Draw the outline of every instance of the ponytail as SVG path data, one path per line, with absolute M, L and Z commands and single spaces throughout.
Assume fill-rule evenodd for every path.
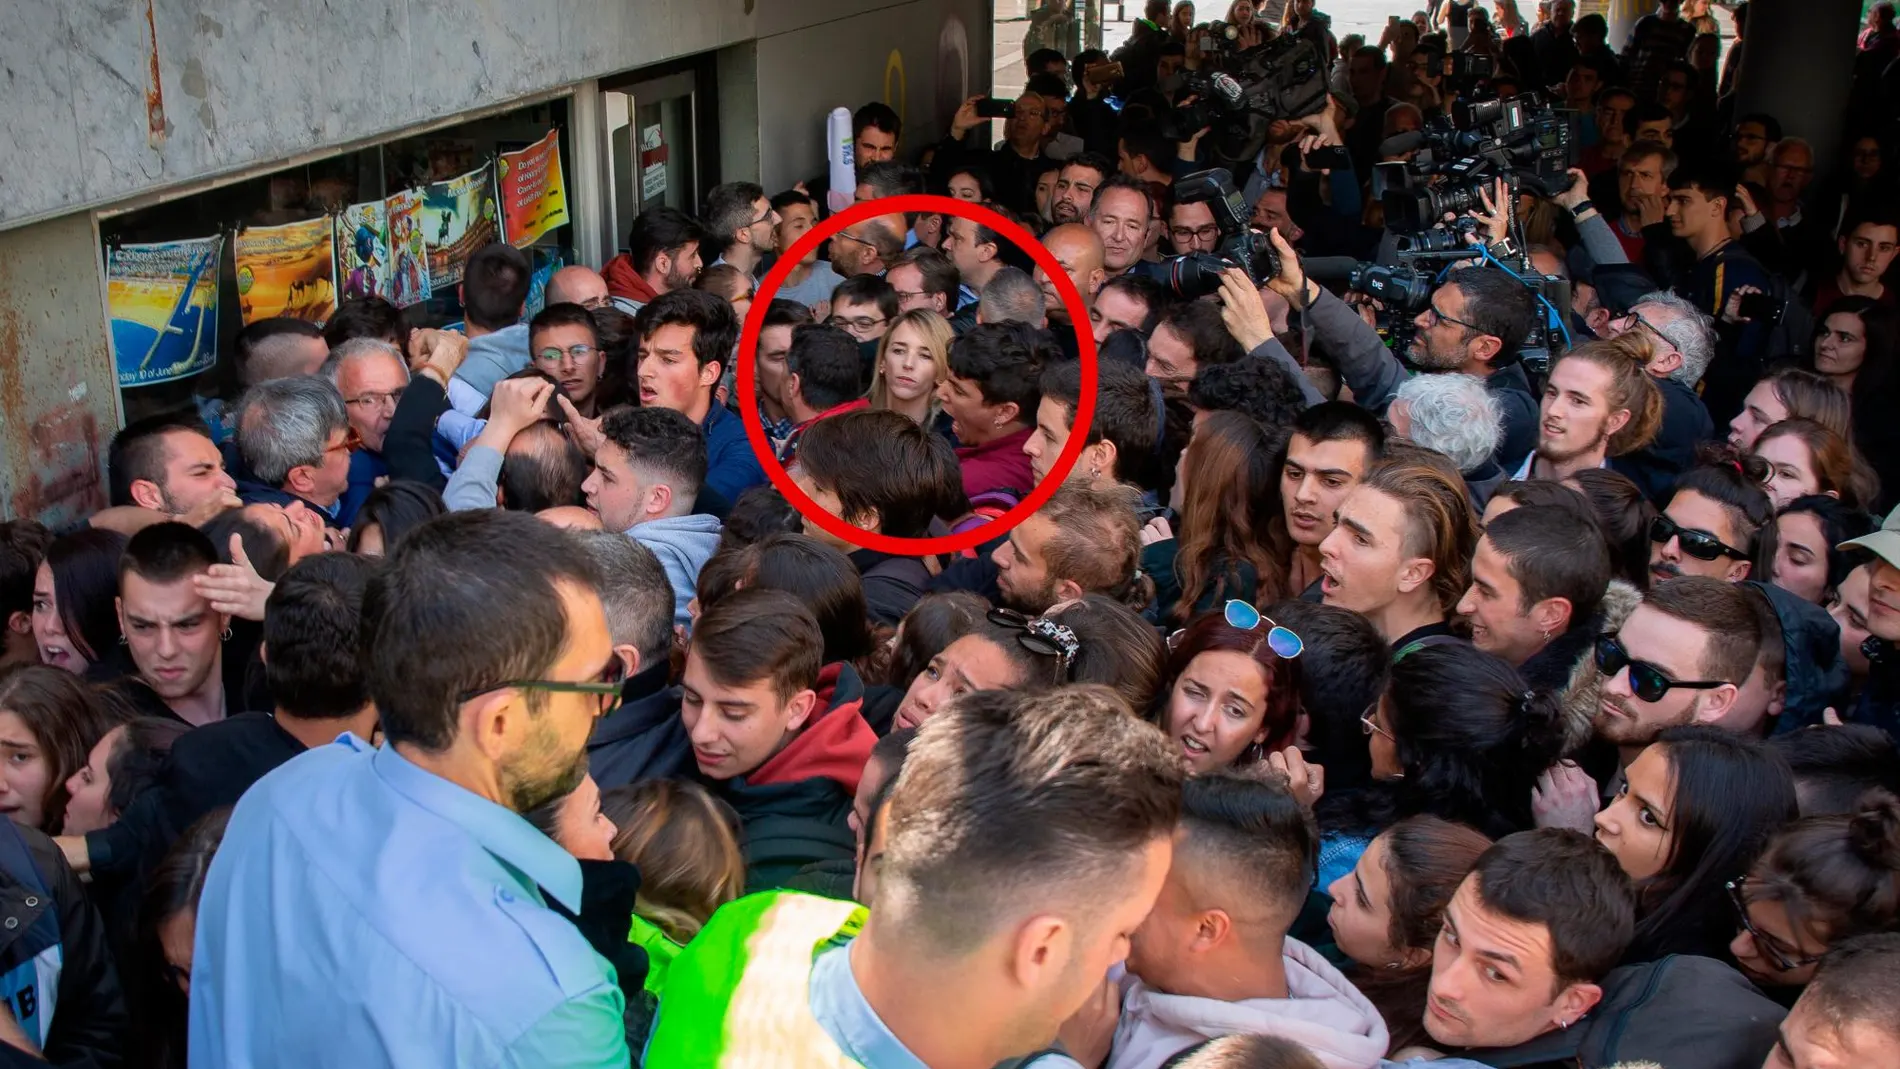
M 1750 900 L 1781 902 L 1796 930 L 1811 929 L 1822 934 L 1829 946 L 1856 935 L 1893 929 L 1900 921 L 1900 798 L 1881 788 L 1866 793 L 1854 813 L 1813 817 L 1794 822 L 1777 835 L 1749 874 Z

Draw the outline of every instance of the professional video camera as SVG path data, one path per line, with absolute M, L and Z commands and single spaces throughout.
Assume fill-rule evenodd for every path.
M 1303 38 L 1285 35 L 1224 57 L 1222 70 L 1199 70 L 1188 75 L 1187 89 L 1196 99 L 1170 113 L 1162 123 L 1162 134 L 1175 141 L 1187 141 L 1203 128 L 1211 130 L 1203 143 L 1217 165 L 1233 168 L 1252 162 L 1267 141 L 1269 125 L 1275 120 L 1300 118 L 1322 112 L 1327 100 L 1326 69 L 1313 45 Z
M 1382 164 L 1375 184 L 1381 187 L 1387 228 L 1400 233 L 1417 233 L 1435 225 L 1446 213 L 1459 214 L 1482 206 L 1480 192 L 1495 178 L 1504 177 L 1514 187 L 1551 197 L 1569 185 L 1568 169 L 1576 164 L 1575 115 L 1546 106 L 1536 94 L 1526 94 L 1506 99 L 1456 103 L 1451 118 L 1437 117 L 1420 130 L 1390 138 L 1380 146 L 1381 155 L 1398 155 L 1418 149 L 1417 157 L 1405 164 Z
M 1280 259 L 1270 240 L 1249 227 L 1250 213 L 1228 170 L 1218 167 L 1190 174 L 1176 181 L 1173 188 L 1176 203 L 1208 203 L 1222 238 L 1214 253 L 1195 252 L 1173 257 L 1163 263 L 1168 271 L 1167 282 L 1176 294 L 1190 300 L 1219 291 L 1221 271 L 1231 266 L 1241 267 L 1258 286 L 1279 273 Z

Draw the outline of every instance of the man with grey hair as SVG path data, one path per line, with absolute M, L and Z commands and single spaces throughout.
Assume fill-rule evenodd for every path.
M 1492 458 L 1503 436 L 1503 411 L 1498 400 L 1478 377 L 1459 373 L 1415 375 L 1401 383 L 1386 413 L 1393 434 L 1448 457 L 1464 476 L 1474 509 L 1481 513 L 1494 490 L 1504 481 L 1507 472 Z
M 360 442 L 337 388 L 327 379 L 317 376 L 301 376 L 256 384 L 239 398 L 236 440 L 242 469 L 236 473 L 240 500 L 247 504 L 265 503 L 289 506 L 299 500 L 323 517 L 329 526 L 340 527 L 340 504 L 348 485 L 352 454 Z
M 1659 388 L 1664 400 L 1663 418 L 1655 439 L 1642 449 L 1610 459 L 1611 468 L 1629 477 L 1652 501 L 1665 497 L 1678 475 L 1695 464 L 1697 446 L 1714 438 L 1714 422 L 1696 388 L 1716 354 L 1713 321 L 1689 301 L 1668 291 L 1654 291 L 1638 297 L 1625 314 L 1609 319 L 1606 333 L 1612 337 L 1635 331 L 1652 346 L 1652 358 L 1645 368 Z
M 344 341 L 334 348 L 319 373 L 331 382 L 343 398 L 350 424 L 363 444 L 351 456 L 348 486 L 337 510 L 337 521 L 345 527 L 352 525 L 357 511 L 390 470 L 382 455 L 385 438 L 399 399 L 409 383 L 409 370 L 401 352 L 396 347 L 380 339 L 361 337 Z
M 618 531 L 576 531 L 573 535 L 592 558 L 602 580 L 599 590 L 614 651 L 626 675 L 620 705 L 596 723 L 586 748 L 590 773 L 603 790 L 651 778 L 675 778 L 692 768 L 691 745 L 680 718 L 680 688 L 669 685 L 669 655 L 673 639 L 674 591 L 661 563 L 650 549 Z
M 999 269 L 982 288 L 977 309 L 977 323 L 982 324 L 997 324 L 1007 322 L 1020 322 L 1041 330 L 1046 324 L 1046 309 L 1044 296 L 1040 287 L 1028 274 L 1019 268 L 1006 266 Z

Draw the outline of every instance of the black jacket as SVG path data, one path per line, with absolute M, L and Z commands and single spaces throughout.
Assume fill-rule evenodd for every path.
M 586 747 L 590 773 L 602 789 L 627 785 L 641 780 L 678 778 L 692 769 L 691 744 L 680 718 L 680 689 L 668 685 L 668 664 L 660 662 L 643 669 L 627 682 L 624 700 L 620 707 L 596 724 Z
M 1771 730 L 1777 734 L 1805 726 L 1822 724 L 1824 711 L 1835 706 L 1849 685 L 1849 672 L 1841 655 L 1839 626 L 1828 611 L 1771 583 L 1751 580 L 1746 583 L 1768 597 L 1780 623 L 1785 651 L 1785 683 L 1783 707 Z
M 402 393 L 385 435 L 383 455 L 392 480 L 409 480 L 422 483 L 440 492 L 446 485 L 447 480 L 433 454 L 433 438 L 436 422 L 449 406 L 443 387 L 427 376 L 415 375 Z
M 46 835 L 8 822 L 0 835 L 0 937 L 0 993 L 28 1036 L 41 1043 L 45 1058 L 53 1065 L 103 1069 L 120 1066 L 129 1024 L 120 983 L 109 952 L 104 926 L 58 847 Z M 51 993 L 41 986 L 53 984 Z
M 1843 718 L 1846 722 L 1870 724 L 1884 731 L 1900 746 L 1900 647 L 1872 636 L 1862 647 L 1870 662 L 1869 674 L 1851 714 Z
M 896 625 L 915 605 L 929 586 L 932 577 L 925 565 L 916 558 L 895 556 L 869 549 L 860 549 L 849 554 L 860 575 L 870 620 L 879 624 Z
M 1630 478 L 1650 501 L 1660 503 L 1666 502 L 1679 475 L 1694 465 L 1697 446 L 1714 438 L 1715 428 L 1707 408 L 1692 387 L 1673 379 L 1654 379 L 1662 394 L 1664 402 L 1662 421 L 1655 438 L 1648 446 L 1627 455 L 1610 459 L 1610 468 Z
M 1775 1042 L 1784 1010 L 1758 992 L 1740 973 L 1716 960 L 1693 956 L 1670 956 L 1654 962 L 1617 968 L 1602 979 L 1603 998 L 1593 1010 L 1566 1029 L 1553 1030 L 1515 1047 L 1453 1052 L 1499 1069 L 1600 1069 L 1620 1063 L 1650 1062 L 1673 1069 L 1744 1069 L 1760 1065 Z

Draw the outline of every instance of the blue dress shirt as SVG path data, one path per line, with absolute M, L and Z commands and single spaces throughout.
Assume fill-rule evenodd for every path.
M 929 1069 L 884 1024 L 869 1004 L 850 971 L 848 942 L 819 956 L 811 969 L 808 1001 L 811 1012 L 828 1036 L 855 1062 L 870 1069 Z
M 208 875 L 197 919 L 190 1004 L 189 1064 L 194 1069 L 269 1067 L 625 1067 L 630 1063 L 623 1022 L 624 1000 L 610 965 L 595 954 L 573 924 L 546 906 L 544 893 L 578 912 L 582 882 L 577 861 L 519 816 L 411 763 L 389 746 L 376 750 L 349 734 L 297 757 L 260 779 L 240 800 Z

